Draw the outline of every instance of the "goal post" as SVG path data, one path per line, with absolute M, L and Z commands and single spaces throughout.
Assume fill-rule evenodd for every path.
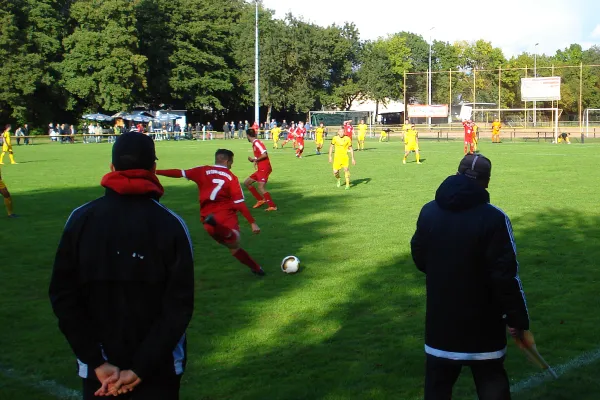
M 359 124 L 363 119 L 369 128 L 369 136 L 373 137 L 373 111 L 309 111 L 309 118 L 310 122 L 313 126 L 317 126 L 322 122 L 327 127 L 337 126 L 341 127 L 345 121 L 351 120 L 354 126 Z
M 497 118 L 505 126 L 516 128 L 533 129 L 548 128 L 552 129 L 554 141 L 559 136 L 559 120 L 561 113 L 561 109 L 557 108 L 538 108 L 534 110 L 530 108 L 518 108 L 472 109 L 472 118 L 475 122 L 486 123 L 491 123 Z
M 583 115 L 584 120 L 584 124 L 586 131 L 586 137 L 589 137 L 590 119 L 590 112 L 597 115 L 597 117 L 591 120 L 594 122 L 597 122 L 598 125 L 600 125 L 600 109 L 598 108 L 588 108 L 584 110 L 584 117 Z

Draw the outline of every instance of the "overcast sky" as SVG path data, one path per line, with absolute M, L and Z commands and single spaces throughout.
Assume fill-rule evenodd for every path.
M 346 21 L 355 23 L 361 34 L 361 39 L 373 39 L 400 31 L 407 31 L 422 35 L 428 41 L 431 32 L 432 39 L 450 42 L 461 40 L 473 41 L 483 39 L 502 49 L 507 57 L 526 51 L 532 53 L 536 50 L 535 43 L 539 43 L 536 52 L 551 55 L 573 43 L 579 43 L 586 49 L 595 44 L 600 45 L 600 0 L 482 0 L 469 2 L 441 0 L 263 0 L 264 6 L 276 11 L 276 16 L 281 19 L 288 11 L 318 25 L 342 24 Z

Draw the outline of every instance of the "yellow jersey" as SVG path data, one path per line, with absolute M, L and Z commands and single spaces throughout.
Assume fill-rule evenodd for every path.
M 316 129 L 315 134 L 315 141 L 318 142 L 323 142 L 323 140 L 325 129 L 324 127 L 320 127 Z
M 358 128 L 358 133 L 359 137 L 365 137 L 367 132 L 367 128 L 368 128 L 366 124 L 360 124 L 356 127 Z
M 332 140 L 331 144 L 334 146 L 335 152 L 335 158 L 340 159 L 347 158 L 349 149 L 352 145 L 352 142 L 350 138 L 346 136 L 341 137 L 337 134 Z
M 501 128 L 501 123 L 499 122 L 493 122 L 492 124 L 492 128 L 493 132 L 499 132 Z
M 274 141 L 278 141 L 281 133 L 281 128 L 279 127 L 275 127 L 271 129 L 272 137 Z
M 11 145 L 11 134 L 10 130 L 6 130 L 3 134 L 3 142 L 5 146 L 10 147 Z
M 402 129 L 405 133 L 406 132 L 412 128 L 412 125 L 410 124 L 403 124 Z
M 406 145 L 412 145 L 416 144 L 418 135 L 417 131 L 413 129 L 409 129 L 405 132 L 404 137 L 404 141 Z

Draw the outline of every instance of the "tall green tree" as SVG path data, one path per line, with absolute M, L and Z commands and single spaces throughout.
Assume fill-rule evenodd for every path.
M 146 87 L 146 64 L 147 58 L 139 53 L 134 10 L 138 0 L 78 0 L 71 5 L 70 14 L 76 24 L 74 31 L 64 39 L 65 56 L 59 67 L 62 75 L 61 83 L 70 94 L 68 108 L 113 112 L 127 109 L 139 101 Z

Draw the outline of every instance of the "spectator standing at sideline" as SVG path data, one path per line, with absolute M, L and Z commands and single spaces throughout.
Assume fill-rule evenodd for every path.
M 158 202 L 164 191 L 155 174 L 156 162 L 154 143 L 149 136 L 138 133 L 127 133 L 119 136 L 113 146 L 111 172 L 104 176 L 101 183 L 106 189 L 105 195 L 74 210 L 68 219 L 57 251 L 49 290 L 50 300 L 60 328 L 76 356 L 79 367 L 79 375 L 83 380 L 83 400 L 91 400 L 101 396 L 121 394 L 133 391 L 136 399 L 155 400 L 178 399 L 180 383 L 186 360 L 186 329 L 192 316 L 194 292 L 193 250 L 188 230 L 181 218 Z
M 244 135 L 244 125 L 241 120 L 240 122 L 239 120 L 238 125 L 238 139 L 242 139 Z
M 17 144 L 19 147 L 20 145 L 21 137 L 24 137 L 24 134 L 22 130 L 22 127 L 18 127 L 15 133 Z
M 28 124 L 24 124 L 22 129 L 24 134 L 24 143 L 25 145 L 29 145 L 30 143 L 30 137 L 29 139 L 30 134 L 28 126 Z
M 529 317 L 524 292 L 519 278 L 515 242 L 509 216 L 491 204 L 487 190 L 491 175 L 491 161 L 480 155 L 467 155 L 461 161 L 456 175 L 448 177 L 437 190 L 435 199 L 424 206 L 418 218 L 416 231 L 411 242 L 412 257 L 418 269 L 425 273 L 427 294 L 425 345 L 426 359 L 425 400 L 451 399 L 453 387 L 464 365 L 471 368 L 477 391 L 480 400 L 510 400 L 510 385 L 504 366 L 507 327 L 513 336 L 522 337 L 524 331 L 529 329 Z
M 229 139 L 229 134 L 230 130 L 229 123 L 227 122 L 225 122 L 223 128 L 224 135 L 224 139 Z

